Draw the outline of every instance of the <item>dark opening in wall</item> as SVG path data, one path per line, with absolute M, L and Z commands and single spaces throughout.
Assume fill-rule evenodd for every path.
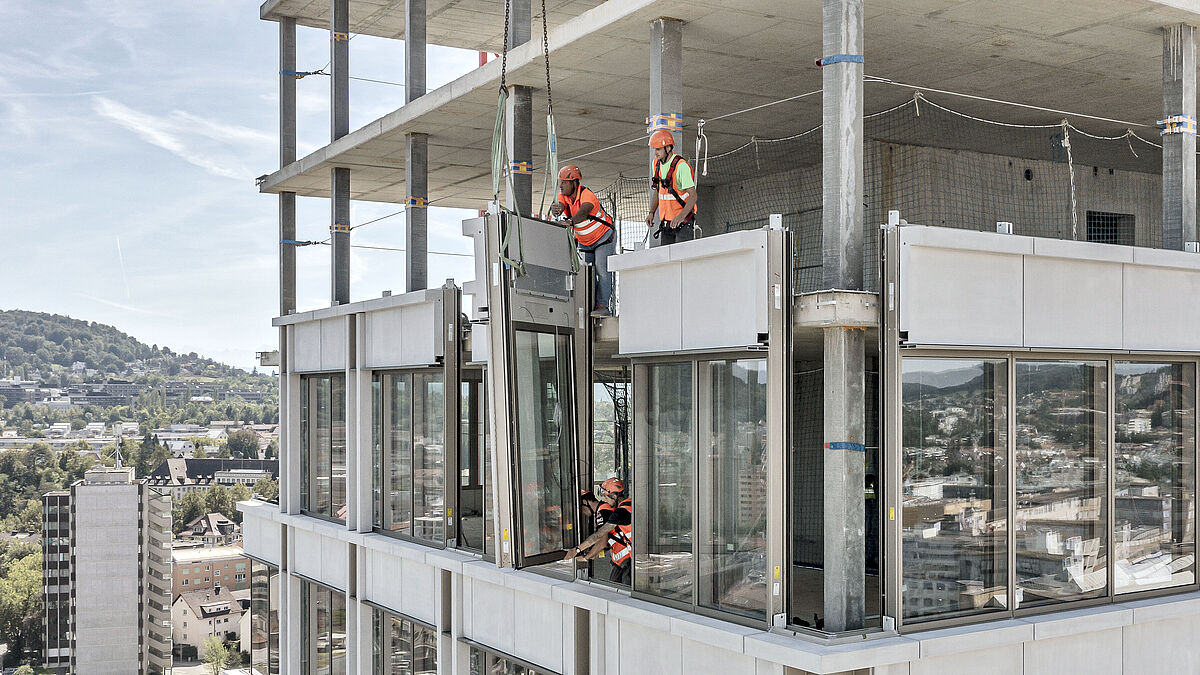
M 1133 246 L 1135 239 L 1135 215 L 1092 211 L 1087 211 L 1087 241 L 1092 242 Z

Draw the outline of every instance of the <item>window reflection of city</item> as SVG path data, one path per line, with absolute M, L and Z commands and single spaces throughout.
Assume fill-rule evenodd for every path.
M 1007 360 L 905 359 L 903 373 L 903 608 L 908 619 L 1031 606 L 1106 595 L 1109 572 L 1107 494 L 1108 416 L 1108 369 L 1106 361 L 1016 361 L 1013 523 L 1009 528 L 1007 496 Z M 1115 371 L 1115 453 L 1113 540 L 1113 571 L 1116 593 L 1194 583 L 1194 365 L 1117 363 Z M 1016 563 L 1014 601 L 1009 603 L 1007 561 L 1010 542 Z
M 383 433 L 383 438 L 375 440 L 377 448 L 381 446 L 383 454 L 376 466 L 376 478 L 386 499 L 382 511 L 376 511 L 376 525 L 390 531 L 436 543 L 444 541 L 444 504 L 445 476 L 444 453 L 444 412 L 445 408 L 443 376 L 439 373 L 417 373 L 378 373 L 375 380 L 382 385 L 373 389 L 374 395 L 387 399 L 376 403 L 375 410 L 383 415 L 383 421 L 375 427 L 375 434 Z

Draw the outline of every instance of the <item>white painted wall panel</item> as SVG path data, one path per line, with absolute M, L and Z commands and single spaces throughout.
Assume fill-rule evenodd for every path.
M 1024 258 L 1024 311 L 1023 315 L 1024 335 L 1023 345 L 1031 347 L 1063 347 L 1117 349 L 1122 348 L 1122 263 L 1029 256 Z M 1095 244 L 1102 248 L 1122 248 Z
M 1064 637 L 1028 642 L 1024 644 L 1024 674 L 1083 675 L 1122 675 L 1122 628 L 1113 628 L 1108 630 L 1083 633 Z M 1153 671 L 1134 671 L 1148 673 Z
M 1200 271 L 1127 265 L 1124 276 L 1124 341 L 1127 349 L 1188 351 L 1200 351 L 1200 333 L 1197 323 L 1200 312 Z
M 400 605 L 393 605 L 403 613 L 433 625 L 437 624 L 438 612 L 437 571 L 434 567 L 408 559 L 400 560 L 399 571 L 392 564 L 391 573 L 392 584 L 400 586 L 401 590 Z M 398 571 L 400 584 L 396 584 Z
M 682 266 L 678 263 L 666 263 L 656 266 L 621 272 L 619 338 L 621 353 L 638 353 L 682 350 Z
M 758 332 L 766 332 L 766 325 L 760 325 L 760 314 L 766 316 L 760 309 L 765 303 L 765 275 L 758 259 L 766 256 L 764 251 L 745 250 L 722 256 L 685 260 L 681 262 L 682 290 L 682 344 L 684 349 L 698 349 L 743 346 L 757 343 Z M 649 317 L 638 317 L 643 321 Z
M 343 317 L 335 317 L 320 320 L 321 332 L 321 365 L 323 370 L 328 371 L 342 370 L 346 367 L 347 359 L 347 319 Z
M 1194 648 L 1197 638 L 1200 634 L 1200 616 L 1185 616 L 1172 619 L 1128 626 L 1123 629 L 1123 656 L 1124 673 L 1200 673 L 1200 651 Z
M 536 664 L 558 672 L 564 672 L 562 643 L 565 635 L 563 623 L 562 605 L 549 599 L 514 591 L 514 600 L 515 620 L 512 627 L 514 636 L 514 648 L 513 655 Z
M 683 639 L 677 636 L 651 629 L 628 620 L 621 620 L 619 631 L 619 672 L 612 675 L 682 675 L 687 671 L 683 668 L 682 645 Z
M 315 321 L 295 324 L 293 328 L 294 336 L 291 355 L 293 372 L 316 372 L 322 369 L 321 357 L 322 353 L 321 344 L 322 333 L 320 322 Z
M 1023 645 L 1019 643 L 996 648 L 922 659 L 907 665 L 907 669 L 903 671 L 909 675 L 943 675 L 949 673 L 960 675 L 1023 675 Z
M 401 342 L 401 363 L 406 365 L 411 364 L 430 364 L 436 361 L 436 338 L 437 332 L 435 322 L 439 320 L 433 302 L 407 306 L 403 308 L 404 336 Z
M 394 308 L 365 314 L 366 332 L 366 354 L 363 359 L 367 368 L 376 368 L 399 364 L 402 352 L 403 330 L 403 308 Z
M 511 654 L 514 652 L 514 625 L 518 618 L 514 611 L 514 590 L 476 579 L 472 581 L 471 605 L 468 611 L 472 612 L 476 619 L 486 619 L 472 621 L 471 630 L 467 637 L 473 640 Z M 527 616 L 519 619 L 526 620 Z
M 684 639 L 682 643 L 682 671 L 690 675 L 727 675 L 731 673 L 755 673 L 755 658 L 695 641 Z
M 1023 289 L 1022 256 L 1017 254 L 934 248 L 905 244 L 902 248 L 901 319 L 901 330 L 907 330 L 910 342 L 922 344 L 1021 346 L 1023 338 Z
M 332 537 L 323 536 L 319 533 L 301 529 L 293 528 L 290 533 L 295 542 L 296 557 L 293 563 L 293 569 L 301 575 L 341 590 L 346 590 L 348 577 L 347 573 L 348 559 L 346 542 Z
M 247 554 L 266 561 L 276 565 L 280 564 L 280 525 L 272 520 L 259 517 L 252 511 L 245 514 L 243 520 L 243 549 Z

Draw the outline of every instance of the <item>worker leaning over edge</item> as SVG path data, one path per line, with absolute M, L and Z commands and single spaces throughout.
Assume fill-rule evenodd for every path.
M 559 192 L 556 202 L 551 205 L 551 214 L 556 217 L 564 217 L 573 225 L 573 234 L 585 263 L 592 264 L 596 283 L 596 305 L 592 312 L 593 316 L 610 316 L 610 303 L 613 285 L 612 275 L 608 272 L 608 257 L 615 253 L 615 233 L 612 216 L 606 213 L 595 193 L 581 184 L 582 173 L 576 165 L 567 165 L 559 171 Z
M 698 194 L 691 166 L 686 160 L 673 152 L 674 137 L 667 129 L 658 129 L 650 136 L 649 145 L 654 151 L 655 158 L 652 169 L 650 210 L 646 218 L 647 225 L 654 233 L 654 237 L 661 237 L 662 245 L 691 240 L 693 236 L 693 226 L 697 210 Z
M 631 584 L 632 574 L 632 501 L 625 496 L 625 484 L 619 478 L 611 477 L 604 481 L 600 486 L 599 498 L 601 502 L 597 511 L 597 520 L 603 517 L 603 524 L 590 536 L 576 548 L 568 551 L 564 560 L 572 560 L 582 555 L 587 560 L 595 559 L 604 549 L 609 549 L 612 566 L 610 581 L 627 585 Z

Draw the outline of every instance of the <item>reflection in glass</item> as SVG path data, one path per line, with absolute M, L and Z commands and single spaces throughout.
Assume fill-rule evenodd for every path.
M 491 555 L 493 534 L 491 519 L 491 482 L 486 390 L 481 377 L 469 377 L 464 375 L 464 380 L 460 384 L 460 458 L 458 547 Z
M 278 618 L 279 596 L 278 582 L 279 573 L 277 568 L 252 560 L 251 567 L 251 589 L 250 652 L 252 672 L 256 675 L 279 675 L 279 622 Z
M 519 662 L 515 659 L 482 649 L 473 644 L 470 649 L 469 675 L 555 675 L 549 671 L 529 666 Z
M 382 431 L 383 437 L 375 443 L 383 448 L 383 461 L 376 473 L 380 493 L 387 495 L 381 521 L 375 524 L 386 530 L 440 544 L 444 539 L 444 412 L 445 408 L 443 378 L 441 372 L 387 372 L 375 374 L 374 379 L 380 385 L 372 390 L 384 399 L 376 404 L 383 412 L 383 422 L 376 427 L 376 433 Z
M 707 362 L 711 379 L 712 439 L 700 465 L 701 505 L 700 529 L 703 543 L 700 549 L 700 604 L 753 617 L 765 617 L 767 598 L 766 528 L 767 510 L 767 372 L 765 359 Z
M 644 534 L 634 527 L 635 583 L 637 590 L 685 602 L 692 601 L 693 541 L 693 466 L 694 458 L 693 435 L 693 371 L 690 363 L 647 366 L 647 431 L 645 452 L 637 453 L 638 468 L 635 472 L 640 498 L 644 502 L 646 529 Z
M 1016 500 L 1013 533 L 1016 556 L 1016 606 L 1025 607 L 1105 595 L 1107 590 L 1106 515 L 1105 502 L 1108 425 L 1107 420 L 1107 367 L 1105 362 L 1074 362 L 1020 361 L 1016 362 L 1016 436 L 1015 440 Z
M 1124 593 L 1191 584 L 1195 577 L 1195 464 L 1195 368 L 1193 364 L 1117 362 L 1114 375 L 1115 423 L 1114 527 L 1113 542 L 1115 593 Z
M 415 621 L 373 608 L 373 621 L 377 637 L 373 656 L 374 672 L 395 675 L 435 675 L 437 671 L 437 634 L 435 629 Z
M 566 394 L 571 388 L 570 347 L 569 336 L 516 330 L 514 357 L 514 377 L 518 475 L 520 494 L 520 543 L 524 557 L 560 551 L 572 543 L 574 505 L 578 495 L 573 494 L 571 445 L 569 436 L 570 398 Z
M 345 416 L 345 378 L 343 374 L 302 375 L 301 386 L 301 468 L 304 478 L 301 483 L 301 502 L 305 512 L 344 521 L 346 516 L 346 439 Z
M 343 675 L 347 672 L 346 657 L 346 612 L 345 597 L 343 593 L 320 585 L 301 580 L 301 672 L 307 675 Z
M 1008 510 L 1007 455 L 1007 362 L 1003 360 L 933 359 L 904 358 L 902 369 L 902 421 L 903 475 L 902 502 L 903 612 L 906 619 L 939 618 L 957 614 L 1007 609 L 1007 524 Z

